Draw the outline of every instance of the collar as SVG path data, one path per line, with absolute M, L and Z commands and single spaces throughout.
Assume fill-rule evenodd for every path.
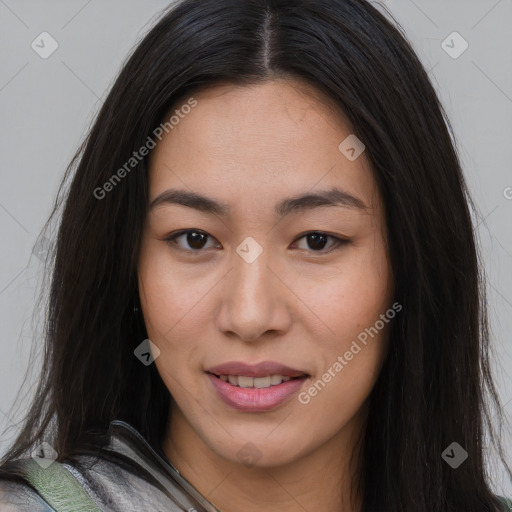
M 168 460 L 159 455 L 142 435 L 131 425 L 121 420 L 112 420 L 109 426 L 109 444 L 107 449 L 116 453 L 120 453 L 151 474 L 168 493 L 181 501 L 185 502 L 192 499 L 202 506 L 205 512 L 223 512 L 209 501 L 187 480 L 181 474 Z

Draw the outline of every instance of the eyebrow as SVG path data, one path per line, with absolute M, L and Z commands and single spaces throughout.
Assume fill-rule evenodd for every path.
M 309 193 L 285 199 L 276 205 L 274 214 L 278 217 L 283 217 L 293 213 L 301 212 L 321 207 L 342 207 L 359 210 L 367 210 L 369 209 L 362 200 L 342 189 L 334 187 L 330 189 L 313 193 Z M 159 206 L 169 204 L 176 204 L 192 208 L 207 213 L 225 217 L 229 215 L 230 209 L 229 205 L 208 197 L 190 191 L 175 189 L 170 189 L 165 191 L 152 200 L 149 207 L 150 211 Z

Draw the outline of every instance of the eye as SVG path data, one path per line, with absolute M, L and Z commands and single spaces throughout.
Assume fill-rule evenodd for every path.
M 329 235 L 323 232 L 309 232 L 297 239 L 299 240 L 306 239 L 306 244 L 314 250 L 311 252 L 318 252 L 329 253 L 334 250 L 350 243 L 349 240 Z M 329 249 L 325 250 L 325 246 L 329 238 L 333 241 Z
M 215 239 L 205 232 L 200 230 L 191 229 L 189 230 L 182 230 L 164 239 L 167 243 L 178 250 L 189 252 L 198 252 L 209 247 L 205 244 L 209 238 L 213 240 Z M 350 243 L 349 240 L 333 236 L 323 232 L 309 232 L 296 239 L 301 240 L 305 239 L 307 244 L 312 250 L 308 252 L 319 252 L 328 253 Z M 325 249 L 326 243 L 330 238 L 333 242 L 327 250 Z M 189 246 L 184 248 L 178 241 L 181 239 Z
M 176 246 L 177 250 L 182 250 L 188 252 L 198 252 L 205 248 L 207 239 L 209 238 L 213 239 L 214 238 L 202 231 L 198 230 L 183 230 L 170 236 L 165 238 L 169 245 Z M 189 248 L 184 248 L 179 245 L 178 240 L 183 239 Z

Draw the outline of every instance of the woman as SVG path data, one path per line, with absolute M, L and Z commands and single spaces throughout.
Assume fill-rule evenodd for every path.
M 40 386 L 22 432 L 2 461 L 2 498 L 9 510 L 351 511 L 477 512 L 505 510 L 505 501 L 492 494 L 484 468 L 485 426 L 506 463 L 489 420 L 490 402 L 500 408 L 489 369 L 485 297 L 469 210 L 470 201 L 446 116 L 421 64 L 400 31 L 369 3 L 362 0 L 184 0 L 166 13 L 135 50 L 121 72 L 78 156 L 69 189 L 61 194 L 63 204 L 51 283 L 45 363 Z

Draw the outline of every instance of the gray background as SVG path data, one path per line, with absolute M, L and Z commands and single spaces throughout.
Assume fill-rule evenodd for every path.
M 32 316 L 43 264 L 31 253 L 37 237 L 51 209 L 61 176 L 87 130 L 128 52 L 153 24 L 155 17 L 168 2 L 156 0 L 0 0 L 0 37 L 1 59 L 0 76 L 1 148 L 0 227 L 0 321 L 3 331 L 0 362 L 0 453 L 4 452 L 16 429 L 15 422 L 20 420 L 37 375 L 40 343 L 34 343 Z M 403 28 L 430 75 L 453 125 L 468 183 L 479 210 L 475 221 L 481 242 L 488 280 L 489 308 L 493 339 L 495 377 L 508 422 L 503 435 L 508 460 L 512 459 L 511 419 L 512 413 L 512 169 L 512 0 L 383 0 Z M 495 491 L 512 496 L 512 479 L 490 458 L 490 470 Z M 45 30 L 58 42 L 58 49 L 49 57 L 43 60 L 30 45 Z M 451 56 L 441 47 L 444 40 L 457 53 L 463 48 L 461 41 L 449 35 L 457 31 L 470 46 L 458 59 Z M 36 354 L 35 365 L 28 367 L 31 345 Z M 25 382 L 24 392 L 17 397 L 18 388 Z

